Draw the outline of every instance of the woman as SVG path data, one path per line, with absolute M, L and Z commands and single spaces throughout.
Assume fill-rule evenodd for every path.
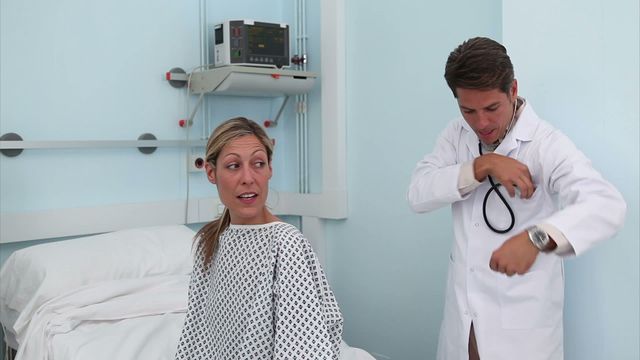
M 207 145 L 205 170 L 209 181 L 217 186 L 219 196 L 225 208 L 221 217 L 206 225 L 196 235 L 196 254 L 189 292 L 189 302 L 185 323 L 178 346 L 177 359 L 220 359 L 224 360 L 257 359 L 338 359 L 342 328 L 342 318 L 339 308 L 315 253 L 308 242 L 294 226 L 281 222 L 265 205 L 268 193 L 268 182 L 272 175 L 272 142 L 258 124 L 244 118 L 235 118 L 222 123 L 212 134 Z

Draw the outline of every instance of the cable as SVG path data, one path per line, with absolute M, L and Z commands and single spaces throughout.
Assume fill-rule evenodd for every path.
M 187 124 L 186 137 L 186 192 L 184 222 L 185 225 L 189 224 L 188 219 L 190 191 L 190 166 L 192 149 L 191 149 L 189 137 L 189 127 Z
M 190 103 L 190 96 L 191 82 L 193 73 L 201 69 L 209 69 L 210 64 L 204 64 L 192 68 L 188 75 L 185 96 L 185 109 L 188 117 L 185 122 L 186 136 L 185 134 L 186 164 L 185 170 L 186 174 L 186 194 L 184 214 L 184 221 L 185 225 L 188 224 L 188 218 L 190 194 L 190 171 L 191 154 L 190 129 L 196 115 L 195 111 L 199 106 L 204 96 L 204 93 L 200 94 L 193 114 L 191 114 Z

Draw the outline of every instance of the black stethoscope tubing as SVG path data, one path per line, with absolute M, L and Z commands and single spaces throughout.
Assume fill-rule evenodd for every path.
M 505 198 L 498 189 L 501 185 L 500 183 L 496 184 L 493 179 L 489 174 L 488 177 L 491 187 L 485 195 L 483 202 L 483 214 L 484 220 L 487 226 L 493 231 L 497 233 L 502 234 L 509 232 L 513 228 L 515 223 L 515 219 L 514 212 Z M 491 225 L 488 218 L 486 210 L 487 202 L 490 195 L 492 191 L 495 191 L 498 196 L 507 209 L 510 215 L 511 221 L 509 226 L 505 229 L 497 229 Z M 482 146 L 479 141 L 479 154 L 483 156 L 482 150 Z

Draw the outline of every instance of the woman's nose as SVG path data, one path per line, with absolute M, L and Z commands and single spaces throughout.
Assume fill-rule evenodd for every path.
M 253 183 L 254 178 L 253 173 L 249 167 L 244 167 L 241 171 L 241 176 L 242 182 L 246 184 L 250 184 Z

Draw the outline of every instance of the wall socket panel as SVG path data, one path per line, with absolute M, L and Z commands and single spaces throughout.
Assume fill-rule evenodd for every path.
M 193 153 L 190 155 L 188 167 L 189 165 L 189 172 L 193 172 L 196 173 L 200 172 L 204 173 L 204 156 L 199 154 Z

